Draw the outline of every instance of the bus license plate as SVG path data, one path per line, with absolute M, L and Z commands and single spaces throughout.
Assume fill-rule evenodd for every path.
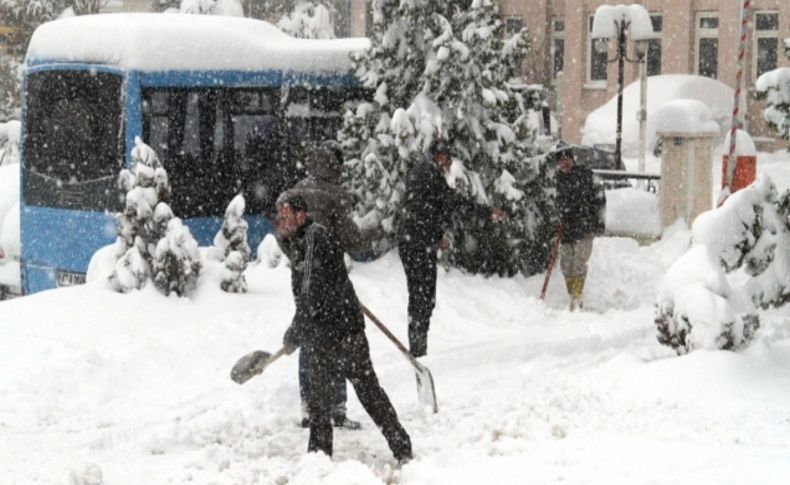
M 57 284 L 59 287 L 79 285 L 86 283 L 86 278 L 85 274 L 80 273 L 62 272 L 57 272 Z

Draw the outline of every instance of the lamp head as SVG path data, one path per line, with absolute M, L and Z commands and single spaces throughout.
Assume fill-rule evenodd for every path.
M 608 52 L 608 43 L 609 39 L 604 37 L 600 38 L 598 38 L 594 39 L 594 47 L 597 52 L 603 54 Z

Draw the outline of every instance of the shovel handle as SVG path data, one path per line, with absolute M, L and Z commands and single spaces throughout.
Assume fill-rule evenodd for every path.
M 410 352 L 400 341 L 365 305 L 360 302 L 359 304 L 364 314 L 387 336 L 396 346 L 400 351 L 409 356 L 414 360 L 414 358 Z

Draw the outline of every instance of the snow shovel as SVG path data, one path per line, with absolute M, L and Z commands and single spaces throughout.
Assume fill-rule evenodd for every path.
M 549 259 L 547 267 L 545 280 L 540 295 L 542 301 L 545 297 L 552 272 L 557 256 L 563 230 L 563 225 L 559 224 L 556 231 L 554 240 L 553 240 Z
M 417 361 L 416 359 L 409 351 L 390 331 L 365 305 L 360 302 L 360 306 L 364 313 L 396 346 L 415 368 L 415 373 L 417 384 L 418 399 L 422 406 L 430 406 L 434 413 L 438 413 L 438 409 L 433 378 L 428 368 Z
M 247 354 L 240 358 L 232 368 L 230 376 L 233 381 L 239 384 L 243 384 L 255 376 L 260 374 L 273 362 L 286 353 L 286 349 L 284 346 L 273 355 L 268 352 L 260 350 L 256 350 Z

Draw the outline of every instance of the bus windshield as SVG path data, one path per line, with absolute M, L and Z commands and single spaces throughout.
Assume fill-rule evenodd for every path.
M 122 78 L 118 75 L 104 72 L 71 70 L 67 71 L 45 71 L 29 74 L 26 82 L 23 150 L 25 167 L 24 194 L 26 204 L 59 208 L 101 211 L 119 209 L 119 199 L 115 181 L 123 163 L 122 112 L 121 92 Z

